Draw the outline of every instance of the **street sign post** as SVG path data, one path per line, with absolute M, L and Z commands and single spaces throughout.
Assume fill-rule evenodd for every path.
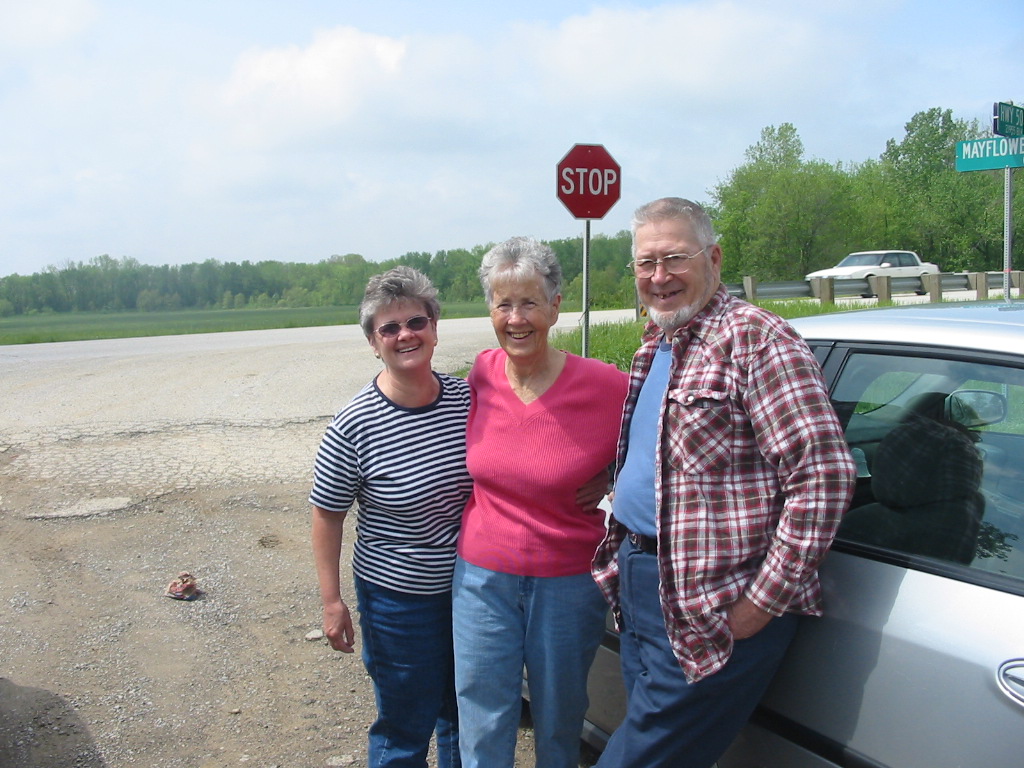
M 993 133 L 1000 136 L 1009 137 L 1024 137 L 1024 108 L 1007 103 L 995 102 L 993 108 Z
M 602 145 L 588 144 L 575 144 L 556 166 L 556 194 L 568 211 L 577 219 L 585 219 L 585 230 L 583 260 L 582 331 L 582 356 L 587 357 L 589 352 L 589 269 L 590 225 L 591 219 L 602 219 L 619 199 L 621 192 L 621 168 Z
M 1024 138 L 1017 136 L 998 136 L 991 138 L 957 142 L 955 167 L 957 171 L 1004 170 L 1004 273 L 1003 278 L 1004 300 L 1009 302 L 1011 293 L 1010 288 L 1012 241 L 1012 176 L 1013 168 L 1024 167 Z M 1007 112 L 1007 121 L 1006 130 L 1011 130 L 1017 118 Z M 998 116 L 1000 106 L 1013 106 L 996 104 L 997 115 L 994 119 L 994 124 Z M 1024 108 L 1020 118 L 1024 122 Z

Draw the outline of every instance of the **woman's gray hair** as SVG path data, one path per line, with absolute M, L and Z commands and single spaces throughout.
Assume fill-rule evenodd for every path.
M 440 306 L 437 300 L 437 290 L 428 278 L 416 269 L 406 266 L 398 266 L 370 278 L 360 305 L 360 325 L 368 340 L 375 331 L 374 317 L 380 310 L 397 302 L 406 301 L 422 304 L 429 318 L 435 322 L 440 316 Z
M 511 277 L 518 280 L 528 280 L 538 276 L 542 279 L 547 300 L 551 302 L 561 293 L 562 268 L 553 250 L 548 246 L 534 239 L 525 237 L 513 237 L 494 247 L 483 256 L 479 272 L 482 287 L 488 304 L 493 300 L 493 282 L 496 278 Z
M 707 247 L 717 243 L 717 236 L 710 218 L 704 209 L 697 203 L 679 197 L 666 197 L 647 203 L 636 210 L 632 222 L 633 243 L 631 256 L 636 257 L 636 247 L 635 238 L 638 228 L 649 223 L 671 220 L 681 220 L 689 223 L 701 247 Z

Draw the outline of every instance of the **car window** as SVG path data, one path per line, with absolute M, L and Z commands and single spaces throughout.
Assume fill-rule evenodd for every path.
M 844 424 L 846 436 L 859 468 L 855 498 L 840 528 L 838 539 L 926 559 L 958 564 L 1024 581 L 1024 440 L 1024 369 L 980 361 L 952 360 L 903 354 L 851 353 L 833 390 L 833 403 Z
M 819 344 L 811 342 L 809 346 L 820 366 L 823 365 L 828 355 L 832 345 L 826 344 Z
M 842 267 L 865 266 L 875 266 L 879 264 L 882 259 L 882 254 L 862 253 L 855 253 L 849 255 L 839 262 L 837 266 Z

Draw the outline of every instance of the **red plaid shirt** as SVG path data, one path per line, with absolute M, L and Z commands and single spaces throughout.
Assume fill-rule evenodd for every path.
M 674 339 L 669 383 L 660 414 L 656 491 L 661 605 L 673 650 L 688 679 L 695 681 L 717 672 L 727 661 L 734 645 L 723 609 L 744 595 L 773 616 L 788 612 L 821 615 L 821 597 L 817 571 L 852 496 L 856 470 L 813 353 L 782 318 L 729 295 L 722 285 L 712 299 Z M 650 323 L 633 361 L 616 462 L 621 468 L 626 454 L 630 419 L 663 332 Z M 617 552 L 627 530 L 613 519 L 594 560 L 594 575 L 619 621 Z

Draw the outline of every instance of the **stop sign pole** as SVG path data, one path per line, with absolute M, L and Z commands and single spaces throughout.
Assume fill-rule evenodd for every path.
M 585 231 L 583 257 L 582 336 L 582 356 L 587 357 L 589 353 L 589 271 L 590 227 L 591 219 L 602 219 L 621 196 L 621 168 L 602 145 L 588 144 L 575 144 L 556 166 L 556 188 L 558 198 L 575 218 L 585 220 Z

